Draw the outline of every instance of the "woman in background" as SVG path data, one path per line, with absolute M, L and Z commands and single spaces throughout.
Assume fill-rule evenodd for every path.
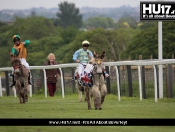
M 48 89 L 50 97 L 53 97 L 56 90 L 56 85 L 58 73 L 60 76 L 60 71 L 57 67 L 57 69 L 44 69 L 46 70 L 47 84 Z M 50 53 L 47 58 L 49 60 L 43 64 L 45 65 L 43 66 L 50 65 L 55 65 L 59 64 L 55 61 L 55 55 L 52 53 Z

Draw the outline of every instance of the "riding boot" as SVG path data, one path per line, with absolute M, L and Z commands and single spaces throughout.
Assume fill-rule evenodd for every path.
M 12 87 L 16 84 L 16 81 L 14 79 L 14 75 L 12 75 L 12 79 L 13 83 L 9 86 Z
M 33 85 L 33 83 L 31 81 L 31 76 L 29 71 L 28 83 L 31 85 Z
M 77 80 L 77 77 L 75 76 L 71 78 L 73 79 L 71 80 Z
M 82 87 L 83 83 L 80 77 L 79 79 L 78 77 L 77 81 L 80 87 L 81 85 Z

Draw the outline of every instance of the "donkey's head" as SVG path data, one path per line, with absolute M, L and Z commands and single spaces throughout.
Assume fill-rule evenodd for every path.
M 14 70 L 14 73 L 17 74 L 21 74 L 21 67 L 22 69 L 21 61 L 18 59 L 16 58 L 12 60 L 11 63 Z
M 12 66 L 14 70 L 14 73 L 17 74 L 21 74 L 21 61 L 18 59 L 19 51 L 17 55 L 12 54 L 10 50 L 9 49 L 9 53 L 11 61 Z
M 94 59 L 95 69 L 97 74 L 102 74 L 104 67 L 104 65 L 103 60 L 105 55 L 105 51 L 103 51 L 101 55 L 97 55 L 99 54 L 94 51 L 93 53 Z

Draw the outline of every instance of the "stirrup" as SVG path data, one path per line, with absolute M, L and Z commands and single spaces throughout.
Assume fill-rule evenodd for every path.
M 14 74 L 10 73 L 7 75 L 11 76 Z
M 72 76 L 72 80 L 76 80 L 76 79 L 75 75 L 73 78 Z
M 33 85 L 33 84 L 29 79 L 28 83 L 31 85 Z
M 77 81 L 80 86 L 82 86 L 83 82 L 79 79 Z
M 79 77 L 76 76 L 72 77 L 72 80 L 78 80 L 78 78 Z
M 15 85 L 15 82 L 14 82 L 9 86 L 12 87 Z

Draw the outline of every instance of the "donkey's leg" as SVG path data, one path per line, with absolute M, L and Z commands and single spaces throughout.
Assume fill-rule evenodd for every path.
M 19 95 L 20 101 L 21 105 L 23 102 L 23 92 L 22 94 L 21 89 Z
M 27 102 L 25 100 L 25 96 L 23 92 L 23 98 L 22 99 L 23 103 Z
M 79 100 L 79 102 L 82 102 L 82 90 L 81 92 L 78 88 Z
M 21 97 L 21 93 L 20 93 L 19 89 L 17 89 L 17 93 L 20 103 L 23 103 L 23 101 Z
M 95 110 L 100 109 L 101 109 L 101 95 L 99 89 L 96 85 L 93 85 L 92 89 L 92 93 L 94 98 L 94 104 Z
M 19 96 L 18 95 L 21 105 L 23 102 L 23 100 L 20 93 Z
M 80 86 L 79 86 L 77 81 L 76 80 L 76 85 L 75 86 L 77 89 L 79 98 L 79 102 L 82 102 L 82 92 Z
M 91 108 L 91 104 L 90 91 L 91 89 L 87 87 L 85 87 L 84 92 L 86 99 L 88 107 L 88 111 L 89 110 L 93 109 Z
M 25 104 L 25 90 L 22 86 L 22 89 L 20 91 L 20 96 L 23 104 L 24 102 Z
M 16 82 L 15 88 L 16 88 L 17 93 L 20 103 L 23 103 L 23 100 L 21 94 L 21 87 L 19 82 Z
M 23 103 L 28 102 L 28 95 L 27 94 L 28 92 L 26 88 L 24 90 L 24 98 L 23 98 L 25 102 Z
M 27 78 L 25 78 L 24 83 L 25 83 L 24 86 L 24 96 L 25 102 L 28 102 L 28 92 L 30 91 L 29 88 L 30 90 Z
M 87 96 L 86 93 L 85 87 L 83 87 L 84 93 L 84 101 L 87 101 L 86 96 Z
M 101 95 L 101 105 L 103 103 L 106 95 L 107 95 L 107 91 L 106 86 L 104 83 L 101 87 L 101 91 L 100 89 Z

